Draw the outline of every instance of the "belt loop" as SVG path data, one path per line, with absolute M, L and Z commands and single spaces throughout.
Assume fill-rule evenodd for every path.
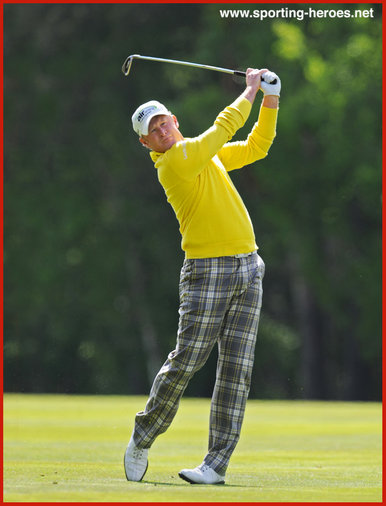
M 245 258 L 254 254 L 256 252 L 254 251 L 248 253 L 238 254 L 234 255 L 235 258 Z

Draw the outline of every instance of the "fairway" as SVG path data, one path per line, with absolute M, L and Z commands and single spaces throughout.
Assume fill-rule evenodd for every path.
M 381 403 L 358 403 L 249 400 L 240 441 L 230 462 L 225 486 L 189 485 L 178 477 L 179 469 L 198 466 L 206 452 L 210 399 L 183 399 L 176 417 L 170 429 L 158 438 L 149 454 L 149 469 L 142 483 L 126 482 L 123 467 L 123 454 L 131 433 L 134 414 L 145 406 L 146 397 L 38 395 L 4 394 L 4 501 L 23 502 L 95 501 L 100 502 L 194 502 L 306 502 L 377 502 L 381 501 Z

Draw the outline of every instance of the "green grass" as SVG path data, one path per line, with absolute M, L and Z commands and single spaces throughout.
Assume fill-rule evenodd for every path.
M 178 478 L 178 471 L 185 467 L 194 467 L 200 463 L 206 451 L 210 400 L 206 399 L 183 399 L 174 422 L 167 432 L 156 440 L 149 454 L 149 468 L 143 483 L 126 482 L 123 469 L 123 454 L 131 433 L 134 414 L 145 406 L 146 397 L 31 395 L 5 394 L 4 399 L 4 500 L 19 502 L 95 501 L 100 502 L 194 502 L 381 502 L 381 403 L 304 402 L 300 401 L 249 401 L 240 441 L 231 460 L 227 475 L 227 483 L 222 486 L 192 486 Z

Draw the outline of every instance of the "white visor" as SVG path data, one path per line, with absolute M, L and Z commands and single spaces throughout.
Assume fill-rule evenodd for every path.
M 134 131 L 140 136 L 144 135 L 148 135 L 148 131 L 150 122 L 153 117 L 159 115 L 171 115 L 171 113 L 164 105 L 159 102 L 155 100 L 150 101 L 145 103 L 138 107 L 132 116 L 132 122 Z

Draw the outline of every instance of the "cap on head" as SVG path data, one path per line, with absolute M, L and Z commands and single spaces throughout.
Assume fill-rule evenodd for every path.
M 140 136 L 144 135 L 148 135 L 148 130 L 151 119 L 155 116 L 160 115 L 171 115 L 171 113 L 164 105 L 159 102 L 155 100 L 150 101 L 145 103 L 138 107 L 132 116 L 132 122 L 134 131 Z

